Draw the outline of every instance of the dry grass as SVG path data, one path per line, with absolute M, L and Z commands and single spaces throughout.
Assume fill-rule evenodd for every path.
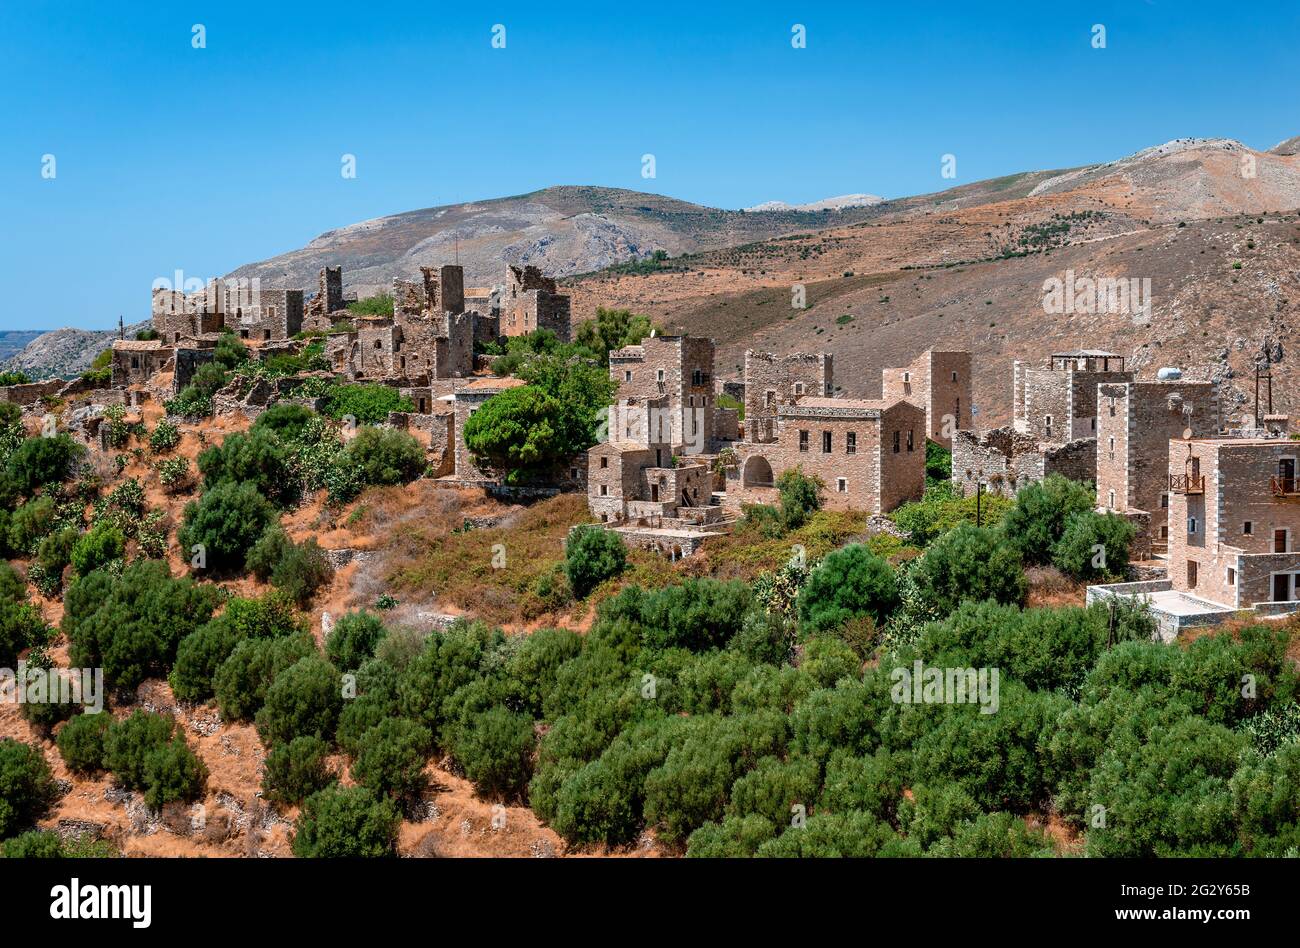
M 1029 586 L 1027 605 L 1033 607 L 1053 607 L 1084 606 L 1086 598 L 1086 584 L 1070 579 L 1053 566 L 1030 566 L 1025 571 Z

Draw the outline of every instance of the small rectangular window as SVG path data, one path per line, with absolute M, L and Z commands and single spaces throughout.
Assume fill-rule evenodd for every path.
M 893 432 L 893 453 L 900 453 L 900 443 L 901 433 L 897 430 Z
M 1189 535 L 1194 535 L 1197 531 L 1197 519 L 1194 517 L 1189 517 L 1187 521 L 1187 531 Z
M 603 470 L 608 468 L 609 457 L 601 457 L 600 462 L 600 466 Z
M 847 480 L 844 478 L 837 478 L 837 491 L 840 493 L 847 493 Z
M 907 433 L 906 448 L 908 452 L 914 452 L 914 429 L 909 429 Z
M 1236 572 L 1234 568 L 1228 567 L 1226 573 L 1226 581 L 1228 586 L 1236 586 Z
M 822 453 L 830 453 L 832 450 L 832 445 L 833 437 L 831 431 L 822 431 Z
M 633 374 L 631 370 L 625 370 L 624 375 L 624 381 L 629 383 L 632 382 L 632 378 Z
M 1243 535 L 1249 536 L 1253 535 L 1253 521 L 1244 521 L 1242 528 Z
M 1190 559 L 1187 563 L 1187 583 L 1188 587 L 1196 587 L 1198 579 L 1198 570 L 1196 561 Z
M 856 454 L 856 432 L 851 432 L 846 433 L 846 454 Z
M 799 435 L 799 452 L 807 452 L 809 449 L 809 432 L 806 430 L 800 430 Z
M 600 496 L 608 496 L 608 486 L 603 484 L 600 487 Z

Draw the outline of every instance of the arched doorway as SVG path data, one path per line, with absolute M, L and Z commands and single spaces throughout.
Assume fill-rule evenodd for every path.
M 742 477 L 743 487 L 774 487 L 774 478 L 772 468 L 765 458 L 759 455 L 755 455 L 747 459 L 744 465 Z

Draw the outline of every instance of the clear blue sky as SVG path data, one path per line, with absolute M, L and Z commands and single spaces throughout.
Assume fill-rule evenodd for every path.
M 714 206 L 739 207 L 774 199 L 798 202 L 855 191 L 897 196 L 943 189 L 939 158 L 957 155 L 957 184 L 1019 171 L 1109 160 L 1173 138 L 1226 136 L 1263 149 L 1300 132 L 1300 93 L 1296 67 L 1300 2 L 1087 2 L 695 3 L 503 4 L 360 2 L 5 2 L 0 8 L 0 328 L 110 327 L 120 311 L 129 321 L 147 318 L 150 284 L 178 269 L 203 278 L 301 246 L 322 231 L 369 218 L 433 205 L 521 193 L 555 184 L 593 184 L 649 190 Z M 807 49 L 791 48 L 791 26 L 806 26 Z M 341 155 L 356 155 L 357 178 L 341 177 Z M 640 177 L 644 153 L 656 155 L 657 178 Z M 493 24 L 506 26 L 506 49 L 491 48 Z M 42 156 L 55 155 L 57 178 L 41 178 Z M 192 25 L 206 26 L 206 49 L 192 48 Z M 1096 23 L 1106 26 L 1106 49 L 1090 45 Z

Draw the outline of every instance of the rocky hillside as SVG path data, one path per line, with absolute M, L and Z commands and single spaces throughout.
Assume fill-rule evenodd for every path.
M 364 295 L 388 288 L 394 278 L 416 278 L 420 266 L 460 260 L 468 286 L 487 286 L 501 282 L 505 264 L 534 264 L 551 274 L 560 276 L 598 270 L 663 251 L 676 256 L 864 219 L 872 213 L 868 205 L 808 210 L 779 208 L 757 213 L 716 209 L 653 194 L 608 188 L 562 186 L 513 197 L 423 209 L 357 223 L 320 235 L 304 248 L 236 269 L 231 276 L 261 278 L 264 284 L 314 287 L 321 266 L 342 264 L 346 287 Z
M 35 379 L 58 376 L 70 378 L 87 369 L 97 354 L 109 346 L 118 334 L 116 329 L 99 331 L 67 328 L 44 332 L 26 333 L 30 340 L 15 353 L 0 353 L 8 356 L 0 366 L 3 370 L 22 370 Z M 135 332 L 150 326 L 147 321 L 126 326 L 127 338 L 133 337 Z

